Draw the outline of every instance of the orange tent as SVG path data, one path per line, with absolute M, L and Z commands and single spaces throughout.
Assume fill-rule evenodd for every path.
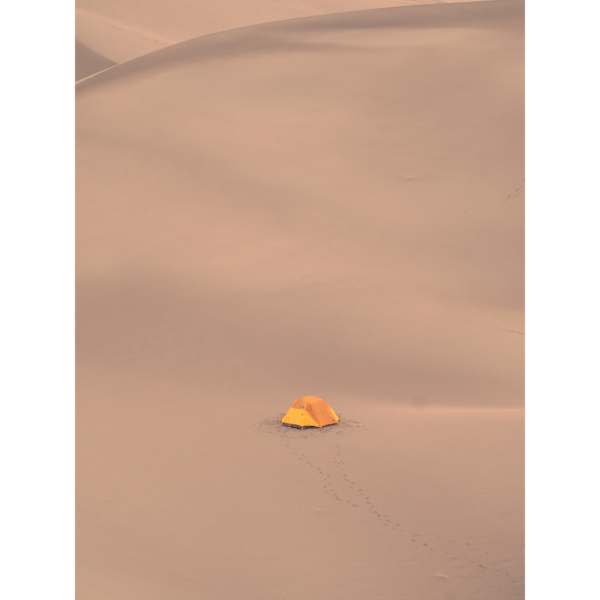
M 311 396 L 307 396 L 299 399 L 294 402 L 282 420 L 284 426 L 292 427 L 301 429 L 313 427 L 321 428 L 328 425 L 338 424 L 339 418 L 331 407 L 321 398 Z

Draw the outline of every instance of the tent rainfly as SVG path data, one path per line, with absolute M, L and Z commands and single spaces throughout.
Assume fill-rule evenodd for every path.
M 321 428 L 328 425 L 333 425 L 339 423 L 339 418 L 330 406 L 321 398 L 311 396 L 307 396 L 299 399 L 294 402 L 282 420 L 282 424 L 285 426 L 302 429 L 309 428 Z

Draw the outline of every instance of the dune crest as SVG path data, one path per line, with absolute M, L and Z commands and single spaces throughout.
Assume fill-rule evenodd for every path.
M 76 33 L 78 41 L 100 55 L 116 63 L 124 62 L 178 42 L 213 33 L 260 23 L 317 15 L 392 6 L 435 4 L 444 0 L 318 0 L 302 2 L 291 0 L 268 1 L 262 0 L 237 0 L 233 2 L 210 2 L 206 0 L 176 0 L 172 2 L 150 4 L 136 0 L 117 2 L 113 0 L 78 0 L 76 11 Z
M 76 40 L 75 61 L 75 75 L 76 81 L 78 81 L 110 67 L 115 66 L 116 63 L 100 55 L 77 41 Z

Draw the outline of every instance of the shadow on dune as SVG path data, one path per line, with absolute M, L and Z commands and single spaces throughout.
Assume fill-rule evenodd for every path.
M 117 64 L 111 60 L 95 52 L 80 42 L 76 40 L 75 57 L 75 80 L 78 81 L 114 66 Z
M 427 320 L 410 315 L 399 322 L 391 322 L 386 314 L 377 315 L 376 302 L 371 316 L 360 315 L 360 304 L 374 305 L 371 294 L 357 292 L 352 283 L 334 285 L 337 301 L 332 305 L 332 284 L 322 283 L 292 285 L 275 293 L 224 290 L 187 286 L 163 274 L 131 273 L 127 276 L 91 281 L 80 278 L 77 289 L 78 307 L 78 359 L 82 366 L 88 363 L 115 369 L 124 369 L 133 377 L 155 377 L 189 382 L 199 388 L 232 391 L 243 389 L 250 394 L 284 394 L 286 389 L 303 389 L 308 384 L 328 398 L 354 396 L 418 405 L 503 406 L 510 397 L 518 404 L 520 396 L 519 381 L 507 385 L 502 373 L 483 370 L 462 354 L 446 354 L 452 340 L 439 345 L 444 333 L 432 329 Z
M 494 0 L 483 2 L 413 6 L 387 8 L 294 19 L 245 27 L 203 36 L 167 47 L 121 64 L 119 68 L 100 74 L 77 85 L 78 93 L 85 92 L 89 87 L 109 82 L 114 82 L 124 77 L 139 76 L 178 65 L 228 58 L 241 54 L 277 52 L 290 52 L 311 49 L 318 51 L 350 50 L 350 46 L 334 44 L 311 44 L 293 40 L 295 34 L 305 34 L 333 31 L 343 31 L 373 29 L 416 28 L 434 28 L 487 27 L 492 19 L 495 28 L 508 27 L 523 19 L 524 6 L 520 0 Z

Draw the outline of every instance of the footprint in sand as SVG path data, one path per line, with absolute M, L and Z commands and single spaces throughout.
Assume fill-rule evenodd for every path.
M 345 461 L 341 457 L 341 449 L 338 443 L 336 444 L 338 460 L 333 460 L 337 473 L 347 485 L 349 490 L 353 490 L 365 499 L 367 510 L 378 518 L 384 527 L 389 527 L 394 530 L 414 536 L 410 541 L 416 544 L 419 534 L 412 532 L 407 532 L 398 522 L 394 525 L 390 518 L 387 514 L 383 514 L 376 510 L 374 505 L 369 496 L 366 496 L 362 488 L 354 488 L 357 482 L 350 480 L 345 470 Z M 345 500 L 345 503 L 350 505 L 355 508 L 362 508 L 350 499 L 341 497 L 329 487 L 332 481 L 329 473 L 325 473 L 322 468 L 317 465 L 313 464 L 306 454 L 297 452 L 287 440 L 286 444 L 296 455 L 299 459 L 304 461 L 312 468 L 316 469 L 318 473 L 322 476 L 325 483 L 322 488 L 326 494 L 330 494 L 338 501 Z M 423 547 L 435 552 L 434 548 L 430 547 L 427 543 L 422 543 Z M 443 554 L 449 556 L 447 552 L 442 551 Z M 450 543 L 457 543 L 451 539 Z M 451 560 L 458 560 L 455 556 Z M 439 535 L 434 537 L 441 539 Z M 464 544 L 470 547 L 469 543 Z M 480 568 L 485 568 L 481 564 Z M 474 548 L 478 551 L 481 549 Z

